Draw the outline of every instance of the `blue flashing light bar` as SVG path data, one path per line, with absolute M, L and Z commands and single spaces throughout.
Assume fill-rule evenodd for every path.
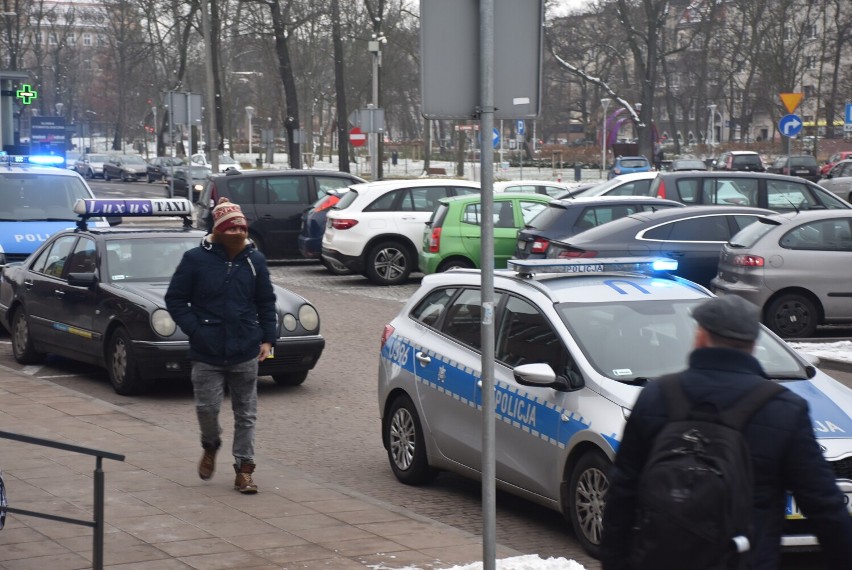
M 78 199 L 73 207 L 74 212 L 85 217 L 98 216 L 145 217 L 168 216 L 190 216 L 192 211 L 192 205 L 189 200 L 181 198 L 171 199 Z
M 570 259 L 551 259 L 519 260 L 515 259 L 507 261 L 507 267 L 522 277 L 529 277 L 537 274 L 552 273 L 573 274 L 627 272 L 647 274 L 677 271 L 678 261 L 665 258 L 646 257 L 626 258 Z
M 5 153 L 0 154 L 0 164 L 9 166 L 14 165 L 54 166 L 63 166 L 66 162 L 64 156 L 54 155 L 10 155 Z
M 33 164 L 50 166 L 65 165 L 65 160 L 63 157 L 54 155 L 34 155 L 29 157 L 29 162 Z

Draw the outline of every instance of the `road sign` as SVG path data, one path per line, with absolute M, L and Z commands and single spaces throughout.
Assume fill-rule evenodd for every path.
M 789 137 L 794 137 L 802 130 L 803 123 L 800 117 L 794 114 L 787 114 L 779 120 L 779 129 L 782 135 Z
M 523 120 L 517 120 L 516 129 L 517 135 L 522 136 L 525 134 L 525 121 Z
M 367 135 L 358 127 L 353 127 L 350 131 L 349 137 L 350 143 L 355 147 L 360 147 L 365 144 L 367 139 Z
M 493 127 L 492 140 L 492 147 L 495 148 L 495 149 L 499 147 L 500 143 L 500 135 L 499 130 L 495 127 L 494 129 Z
M 846 103 L 845 108 L 845 121 L 844 121 L 847 126 L 852 124 L 852 103 Z
M 803 93 L 781 93 L 779 95 L 788 113 L 792 114 L 801 102 L 803 97 Z

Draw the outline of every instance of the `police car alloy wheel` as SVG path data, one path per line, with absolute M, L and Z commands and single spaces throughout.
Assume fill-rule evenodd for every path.
M 599 557 L 603 514 L 606 493 L 609 485 L 607 474 L 612 462 L 599 450 L 595 449 L 586 452 L 577 462 L 573 470 L 568 484 L 567 495 L 563 500 L 567 499 L 568 504 L 565 512 L 573 527 L 575 536 L 583 548 L 593 556 Z
M 421 421 L 413 403 L 406 395 L 399 395 L 391 404 L 384 427 L 388 454 L 391 467 L 398 480 L 409 485 L 419 485 L 431 482 L 438 473 L 428 465 Z

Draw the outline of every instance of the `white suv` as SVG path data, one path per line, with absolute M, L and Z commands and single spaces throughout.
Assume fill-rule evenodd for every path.
M 416 179 L 383 181 L 354 185 L 329 212 L 322 242 L 322 258 L 334 264 L 340 264 L 357 273 L 362 273 L 376 284 L 391 285 L 404 283 L 411 272 L 417 269 L 418 245 L 422 240 L 424 226 L 441 198 L 480 192 L 480 183 L 458 180 Z

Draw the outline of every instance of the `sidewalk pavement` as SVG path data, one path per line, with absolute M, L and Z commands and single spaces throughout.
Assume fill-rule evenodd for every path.
M 242 495 L 233 489 L 234 474 L 229 453 L 219 453 L 216 473 L 211 481 L 200 481 L 196 469 L 201 450 L 196 433 L 174 433 L 116 406 L 31 376 L 0 366 L 0 430 L 126 455 L 124 463 L 103 459 L 105 478 L 105 568 L 142 570 L 199 569 L 398 569 L 412 566 L 425 569 L 447 568 L 482 560 L 481 538 L 305 474 L 281 462 L 265 460 L 254 475 L 261 491 L 255 495 Z M 93 521 L 93 475 L 96 464 L 95 457 L 0 438 L 0 459 L 10 507 Z M 0 570 L 72 570 L 92 567 L 93 529 L 9 512 L 0 535 Z M 498 559 L 523 554 L 497 545 Z

